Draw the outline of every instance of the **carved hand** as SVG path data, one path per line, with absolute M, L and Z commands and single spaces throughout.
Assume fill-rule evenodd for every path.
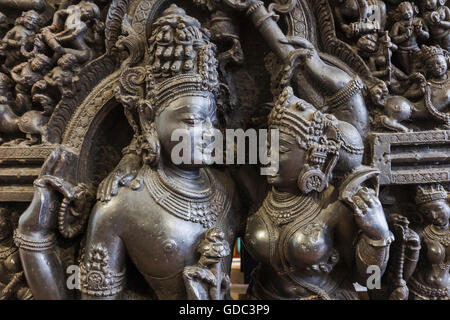
M 63 165 L 71 163 L 69 153 L 62 146 L 55 149 L 43 165 L 42 171 L 44 174 L 39 177 L 35 182 L 35 193 L 32 201 L 30 205 L 21 216 L 19 226 L 20 232 L 46 234 L 53 231 L 56 227 L 57 221 L 57 211 L 61 201 L 60 194 L 70 198 L 74 198 L 74 192 L 71 184 L 67 182 L 62 178 L 57 176 L 61 174 L 59 171 Z
M 376 240 L 381 240 L 385 239 L 390 235 L 389 230 L 382 206 L 376 195 L 374 190 L 364 187 L 359 190 L 352 198 L 352 204 L 354 211 L 355 222 L 364 233 L 370 238 Z
M 116 167 L 100 184 L 97 191 L 97 200 L 102 201 L 107 201 L 111 200 L 112 196 L 117 195 L 118 191 L 119 185 L 123 186 L 127 186 L 137 175 L 137 173 L 141 166 L 141 156 L 137 155 L 133 153 L 131 153 L 124 156 Z

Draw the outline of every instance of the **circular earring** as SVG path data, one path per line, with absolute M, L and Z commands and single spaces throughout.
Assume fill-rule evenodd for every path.
M 302 193 L 307 194 L 313 191 L 322 192 L 327 186 L 327 179 L 324 173 L 319 169 L 313 168 L 308 165 L 306 165 L 302 170 L 299 175 L 297 182 L 297 184 Z

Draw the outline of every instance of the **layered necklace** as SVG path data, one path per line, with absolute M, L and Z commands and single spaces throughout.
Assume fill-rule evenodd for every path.
M 446 247 L 450 247 L 450 230 L 438 230 L 432 225 L 428 225 L 424 230 L 424 236 L 433 241 L 439 242 L 441 244 Z
M 267 214 L 274 224 L 279 226 L 293 221 L 297 216 L 302 215 L 309 216 L 309 213 L 316 212 L 320 205 L 319 200 L 309 195 L 299 194 L 301 195 L 295 195 L 290 193 L 280 192 L 273 188 L 263 202 L 263 207 Z
M 171 214 L 184 220 L 201 224 L 205 228 L 210 228 L 215 226 L 218 218 L 221 214 L 228 212 L 231 205 L 231 197 L 224 188 L 216 179 L 209 169 L 200 169 L 199 176 L 194 180 L 204 182 L 204 186 L 199 190 L 189 189 L 185 187 L 177 180 L 167 175 L 160 166 L 157 170 L 148 168 L 147 173 L 144 180 L 148 190 L 154 200 L 163 208 Z

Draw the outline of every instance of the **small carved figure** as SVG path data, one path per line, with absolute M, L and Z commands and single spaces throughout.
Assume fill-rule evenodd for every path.
M 384 113 L 379 118 L 381 125 L 387 129 L 402 132 L 409 132 L 411 130 L 400 123 L 411 118 L 412 111 L 414 107 L 412 102 L 401 96 L 393 96 L 389 95 L 389 91 L 386 85 L 382 80 L 372 87 L 370 89 L 370 93 L 372 101 L 375 105 L 383 109 Z
M 65 9 L 62 9 L 55 12 L 51 26 L 41 29 L 41 34 L 44 41 L 55 53 L 57 57 L 67 54 L 72 54 L 77 58 L 79 66 L 93 58 L 93 53 L 86 41 L 86 34 L 91 23 L 96 23 L 100 14 L 98 6 L 92 2 L 86 1 L 82 1 L 76 5 L 71 5 Z
M 18 133 L 22 133 L 26 134 L 27 139 L 18 138 L 7 142 L 4 136 L 0 140 L 0 141 L 4 146 L 20 144 L 26 145 L 30 145 L 38 143 L 44 138 L 45 141 L 45 124 L 47 123 L 48 119 L 44 112 L 33 110 L 25 112 L 24 114 L 20 116 L 20 110 L 16 110 L 18 106 L 12 100 L 11 87 L 13 82 L 4 74 L 0 73 L 0 133 L 9 135 Z
M 196 266 L 186 266 L 183 272 L 183 277 L 187 291 L 187 298 L 190 300 L 225 300 L 231 286 L 230 278 L 225 269 L 223 271 L 222 262 L 223 258 L 229 256 L 231 252 L 228 242 L 225 239 L 224 233 L 218 229 L 214 228 L 208 230 L 204 233 L 203 238 L 197 249 L 201 256 Z
M 387 31 L 386 31 L 380 36 L 373 34 L 367 35 L 362 37 L 358 40 L 357 45 L 360 50 L 359 52 L 361 56 L 365 58 L 369 67 L 372 72 L 372 76 L 376 77 L 386 82 L 386 84 L 392 92 L 399 94 L 403 91 L 401 87 L 401 81 L 407 80 L 407 76 L 391 62 L 392 58 L 392 52 L 395 52 L 398 48 L 391 40 Z
M 423 17 L 428 27 L 430 35 L 430 39 L 432 43 L 438 45 L 442 48 L 446 50 L 450 50 L 450 10 L 446 5 L 446 0 L 423 0 Z
M 75 55 L 71 54 L 64 54 L 59 60 L 58 58 L 57 66 L 45 75 L 44 79 L 46 83 L 50 86 L 56 87 L 60 92 L 62 96 L 70 97 L 74 95 L 73 89 L 73 85 L 78 79 L 75 75 L 77 68 L 77 64 L 78 60 Z
M 1 46 L 0 47 L 1 54 L 5 56 L 4 66 L 9 69 L 26 60 L 24 53 L 29 51 L 29 47 L 33 47 L 34 38 L 39 26 L 39 22 L 40 18 L 38 12 L 31 10 L 23 13 L 15 22 L 15 26 L 3 37 Z
M 383 31 L 386 23 L 386 6 L 383 1 L 377 0 L 336 0 L 335 3 L 334 14 L 337 24 L 344 34 L 349 40 L 356 40 L 362 36 L 369 33 L 371 34 Z
M 12 299 L 23 300 L 29 300 L 33 298 L 30 290 L 26 285 L 26 283 L 20 260 L 19 252 L 13 241 L 13 224 L 11 220 L 12 219 L 10 210 L 5 207 L 0 207 L 0 300 L 8 300 Z
M 34 84 L 43 79 L 45 74 L 46 74 L 51 66 L 51 61 L 46 55 L 42 54 L 38 54 L 27 62 L 24 62 L 16 66 L 11 70 L 11 74 L 12 78 L 16 83 L 15 89 L 16 91 L 16 103 L 20 110 L 27 111 L 31 109 L 32 105 L 31 91 Z
M 420 59 L 423 63 L 426 73 L 426 77 L 419 73 L 411 75 L 410 79 L 413 83 L 404 94 L 405 97 L 413 101 L 414 105 L 411 115 L 413 119 L 433 119 L 442 123 L 447 127 L 450 123 L 450 114 L 448 111 L 450 104 L 450 81 L 448 69 L 447 54 L 440 47 L 430 46 L 430 47 L 423 45 L 419 54 Z
M 415 272 L 408 282 L 410 294 L 410 299 L 417 300 L 450 300 L 450 231 L 449 227 L 450 209 L 447 199 L 447 193 L 441 185 L 437 184 L 419 186 L 417 191 L 416 202 L 419 210 L 431 224 L 425 227 L 421 236 L 422 240 L 422 247 L 418 265 Z
M 398 45 L 398 49 L 394 57 L 396 60 L 396 64 L 400 66 L 402 70 L 409 75 L 416 70 L 415 62 L 416 63 L 415 56 L 416 52 L 420 50 L 418 45 L 418 41 L 426 41 L 429 37 L 428 29 L 422 18 L 416 17 L 419 12 L 418 7 L 410 2 L 407 1 L 400 3 L 393 15 L 396 21 L 390 32 L 393 42 Z
M 273 188 L 266 197 L 261 208 L 248 219 L 244 243 L 249 252 L 260 264 L 254 275 L 248 292 L 252 297 L 263 299 L 357 299 L 352 283 L 354 271 L 359 281 L 363 285 L 368 276 L 366 272 L 369 265 L 377 265 L 383 273 L 387 263 L 389 247 L 393 239 L 388 227 L 381 205 L 374 190 L 363 185 L 376 171 L 361 167 L 363 148 L 362 139 L 354 127 L 329 115 L 324 115 L 309 104 L 293 96 L 291 87 L 287 87 L 278 98 L 269 117 L 269 128 L 280 129 L 280 169 L 277 175 L 267 177 Z M 351 173 L 336 189 L 330 183 L 333 170 Z M 352 244 L 356 235 L 356 230 L 360 231 L 355 248 Z M 346 267 L 346 264 L 355 264 L 356 268 Z

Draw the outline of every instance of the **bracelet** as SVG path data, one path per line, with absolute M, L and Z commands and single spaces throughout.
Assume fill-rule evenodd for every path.
M 16 229 L 14 232 L 14 242 L 17 247 L 24 250 L 35 251 L 42 251 L 50 249 L 54 247 L 56 243 L 56 235 L 53 233 L 43 238 L 39 237 L 32 237 L 21 233 Z
M 363 89 L 364 85 L 358 76 L 356 76 L 337 92 L 334 96 L 326 98 L 326 104 L 332 109 L 342 105 L 348 102 L 349 100 Z
M 389 236 L 385 238 L 380 240 L 376 240 L 372 239 L 365 234 L 363 232 L 362 237 L 365 239 L 366 243 L 373 247 L 386 247 L 390 245 L 395 239 L 395 238 L 391 231 L 389 231 Z

